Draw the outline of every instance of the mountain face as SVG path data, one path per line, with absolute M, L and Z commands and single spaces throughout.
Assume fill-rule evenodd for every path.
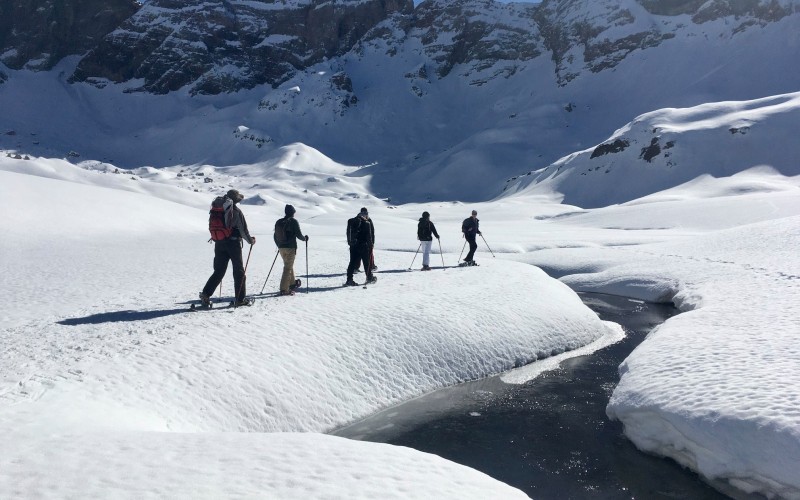
M 275 148 L 299 141 L 347 165 L 370 165 L 360 173 L 371 176 L 372 191 L 396 201 L 481 200 L 500 194 L 509 177 L 548 166 L 567 154 L 595 147 L 632 118 L 660 108 L 687 108 L 714 101 L 747 100 L 797 91 L 800 74 L 800 0 L 545 0 L 540 3 L 501 3 L 491 0 L 427 0 L 414 7 L 410 0 L 150 0 L 112 29 L 82 57 L 65 62 L 64 71 L 73 85 L 65 85 L 61 76 L 35 78 L 37 65 L 26 61 L 22 72 L 9 62 L 42 30 L 3 29 L 6 67 L 0 65 L 0 107 L 4 112 L 4 128 L 17 134 L 0 137 L 0 145 L 35 154 L 81 153 L 81 158 L 113 159 L 120 167 L 161 166 L 207 162 L 221 165 L 256 162 Z M 30 106 L 34 105 L 66 111 L 32 123 Z M 82 54 L 86 49 L 62 49 L 51 52 Z M 50 3 L 32 0 L 34 13 Z M 5 12 L 16 3 L 0 0 Z M 71 133 L 79 122 L 86 132 Z
M 134 0 L 0 0 L 0 62 L 12 69 L 48 70 L 65 56 L 84 53 L 101 42 L 104 36 L 116 28 L 122 22 L 136 12 L 139 4 Z
M 333 2 L 295 0 L 291 1 L 218 0 L 199 3 L 191 0 L 152 0 L 110 34 L 78 65 L 71 81 L 99 82 L 103 79 L 117 83 L 135 79 L 144 80 L 139 90 L 160 94 L 188 87 L 192 94 L 216 94 L 250 88 L 263 84 L 275 86 L 287 80 L 296 72 L 326 59 L 343 55 L 372 27 L 393 13 L 410 13 L 413 9 L 413 0 L 349 0 Z

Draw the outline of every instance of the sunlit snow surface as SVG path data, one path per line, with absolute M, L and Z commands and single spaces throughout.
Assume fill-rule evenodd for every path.
M 304 145 L 291 145 L 257 165 L 177 167 L 124 171 L 106 163 L 0 157 L 0 192 L 6 208 L 0 223 L 0 277 L 3 293 L 0 363 L 0 491 L 19 496 L 143 496 L 178 492 L 193 496 L 359 496 L 507 498 L 518 492 L 475 472 L 411 450 L 341 440 L 318 434 L 436 388 L 505 371 L 534 360 L 619 338 L 619 328 L 601 322 L 568 287 L 673 302 L 684 311 L 653 332 L 621 366 L 622 379 L 608 406 L 608 416 L 624 421 L 626 434 L 643 450 L 666 455 L 742 490 L 800 499 L 800 319 L 800 260 L 795 249 L 800 233 L 800 177 L 784 177 L 764 166 L 721 179 L 705 176 L 625 204 L 590 210 L 554 203 L 555 193 L 525 192 L 484 204 L 440 203 L 395 207 L 372 196 L 356 168 L 336 164 Z M 258 295 L 276 254 L 270 233 L 286 202 L 296 205 L 303 230 L 311 236 L 308 249 L 301 243 L 295 269 L 303 278 L 308 261 L 311 293 L 285 298 L 264 296 L 250 309 L 188 313 L 188 306 L 211 273 L 212 247 L 207 244 L 207 207 L 211 197 L 234 186 L 246 195 L 242 207 L 257 241 L 248 266 L 249 292 Z M 363 206 L 368 207 L 376 225 L 378 283 L 370 288 L 341 288 L 347 262 L 344 223 Z M 423 209 L 429 211 L 442 237 L 443 256 L 433 254 L 430 264 L 449 268 L 418 273 L 416 222 Z M 463 247 L 459 222 L 477 208 L 483 231 L 476 268 L 453 268 Z M 725 151 L 696 148 L 694 157 L 712 172 Z M 278 261 L 264 292 L 274 293 L 281 265 Z M 507 380 L 524 380 L 526 369 L 508 374 Z M 223 296 L 233 293 L 230 277 L 223 282 Z
M 372 496 L 373 488 L 390 487 L 396 469 L 419 479 L 417 495 L 456 490 L 477 497 L 510 493 L 482 475 L 409 450 L 344 442 L 314 434 L 295 437 L 275 431 L 324 431 L 435 388 L 492 374 L 618 333 L 602 323 L 564 286 L 518 260 L 543 266 L 577 289 L 624 293 L 652 300 L 674 300 L 688 312 L 663 324 L 623 365 L 624 377 L 609 406 L 609 415 L 624 420 L 629 436 L 642 448 L 676 457 L 712 477 L 733 478 L 741 486 L 794 495 L 799 436 L 796 308 L 798 265 L 793 246 L 800 229 L 798 181 L 761 171 L 690 184 L 644 202 L 584 212 L 522 196 L 476 207 L 496 260 L 481 246 L 478 268 L 406 273 L 414 257 L 417 207 L 390 208 L 366 196 L 354 201 L 333 200 L 326 209 L 294 199 L 303 228 L 309 235 L 310 293 L 288 298 L 265 297 L 251 308 L 235 311 L 184 312 L 210 272 L 211 248 L 206 242 L 205 193 L 121 174 L 85 170 L 62 161 L 0 159 L 2 195 L 11 209 L 3 224 L 2 273 L 5 293 L 0 424 L 6 433 L 0 489 L 17 493 L 58 495 L 185 491 L 208 495 L 258 492 L 352 492 L 346 479 L 358 475 L 356 496 Z M 372 289 L 340 289 L 347 258 L 342 226 L 363 202 L 369 207 L 377 226 L 379 281 Z M 264 205 L 243 205 L 257 242 L 249 266 L 251 294 L 259 292 L 274 255 L 269 232 L 282 207 L 272 200 Z M 459 222 L 472 206 L 427 205 L 442 235 L 445 265 L 453 266 L 460 251 Z M 731 195 L 736 185 L 757 179 L 766 189 L 754 194 Z M 79 469 L 106 478 L 97 484 L 73 479 Z M 301 243 L 297 272 L 304 275 L 305 249 Z M 741 228 L 716 221 L 746 220 Z M 275 271 L 265 291 L 275 291 Z M 176 474 L 155 472 L 175 465 Z M 387 464 L 369 469 L 362 461 Z M 238 179 L 229 180 L 252 197 Z
M 311 236 L 308 251 L 310 293 L 288 298 L 274 297 L 281 263 L 276 265 L 262 299 L 246 309 L 188 312 L 188 306 L 211 273 L 212 246 L 206 243 L 209 194 L 181 184 L 182 178 L 166 179 L 169 173 L 116 173 L 84 164 L 85 169 L 60 160 L 19 160 L 0 157 L 0 192 L 11 208 L 3 223 L 1 283 L 7 297 L 2 314 L 0 378 L 0 427 L 5 435 L 0 463 L 0 490 L 22 496 L 131 496 L 180 492 L 187 495 L 354 496 L 511 497 L 522 494 L 477 472 L 428 455 L 390 446 L 361 444 L 315 434 L 292 437 L 279 432 L 323 432 L 434 389 L 496 373 L 619 334 L 617 326 L 601 322 L 570 289 L 533 266 L 496 259 L 474 269 L 453 268 L 462 242 L 457 238 L 464 207 L 437 211 L 448 270 L 406 272 L 414 259 L 417 208 L 391 209 L 342 178 L 332 183 L 280 161 L 268 175 L 288 167 L 307 189 L 340 189 L 342 197 L 330 193 L 318 206 L 318 196 L 300 191 L 285 198 L 296 204 L 303 230 Z M 250 293 L 259 294 L 275 254 L 270 229 L 284 207 L 274 202 L 275 186 L 259 195 L 243 172 L 227 179 L 247 196 L 267 202 L 242 205 L 256 241 L 248 268 Z M 377 223 L 379 282 L 370 288 L 341 288 L 348 256 L 343 227 L 364 203 Z M 301 244 L 296 269 L 305 282 L 306 245 Z M 219 179 L 232 169 L 208 169 L 206 173 Z M 312 163 L 317 159 L 298 146 L 299 155 Z M 231 295 L 231 279 L 223 282 L 223 295 Z

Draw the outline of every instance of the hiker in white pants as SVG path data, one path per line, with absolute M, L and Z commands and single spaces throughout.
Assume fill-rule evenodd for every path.
M 421 243 L 421 247 L 423 254 L 423 266 L 421 270 L 426 271 L 431 270 L 429 263 L 433 237 L 435 236 L 438 241 L 439 237 L 434 224 L 430 220 L 430 215 L 426 210 L 419 219 L 418 228 L 418 239 Z

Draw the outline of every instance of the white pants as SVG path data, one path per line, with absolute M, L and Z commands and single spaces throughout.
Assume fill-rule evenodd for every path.
M 429 266 L 430 254 L 431 249 L 432 245 L 432 241 L 421 241 L 421 247 L 423 254 L 423 266 Z

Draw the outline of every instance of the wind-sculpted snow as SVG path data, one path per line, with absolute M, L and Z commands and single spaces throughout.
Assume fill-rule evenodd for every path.
M 483 204 L 431 202 L 421 205 L 394 206 L 371 195 L 360 170 L 327 161 L 313 149 L 294 144 L 263 163 L 225 167 L 199 166 L 114 172 L 114 165 L 0 157 L 0 193 L 10 211 L 2 223 L 0 276 L 5 294 L 0 341 L 0 426 L 13 453 L 0 455 L 0 490 L 36 496 L 42 487 L 79 496 L 88 486 L 39 480 L 50 466 L 46 456 L 65 463 L 114 463 L 112 453 L 161 456 L 163 449 L 152 445 L 154 430 L 180 451 L 214 442 L 221 461 L 229 464 L 269 443 L 278 450 L 284 441 L 265 432 L 280 430 L 327 430 L 435 388 L 491 374 L 565 351 L 578 355 L 619 337 L 620 330 L 600 322 L 565 286 L 542 274 L 537 265 L 576 291 L 597 291 L 673 303 L 684 312 L 658 327 L 621 366 L 621 379 L 607 409 L 639 448 L 680 461 L 723 490 L 799 498 L 800 434 L 797 306 L 800 293 L 796 242 L 800 236 L 800 176 L 788 177 L 769 167 L 753 168 L 728 177 L 702 175 L 678 187 L 595 210 L 557 204 L 557 192 L 523 193 Z M 247 196 L 243 209 L 257 241 L 248 268 L 248 292 L 258 295 L 276 255 L 269 238 L 285 201 L 293 204 L 310 244 L 301 244 L 295 269 L 310 290 L 292 297 L 273 297 L 280 261 L 265 284 L 266 295 L 245 309 L 186 312 L 211 270 L 212 247 L 207 246 L 206 211 L 211 197 L 233 186 Z M 664 134 L 722 132 L 738 139 L 753 137 L 760 126 L 792 117 L 791 95 L 751 103 L 731 103 L 653 113 Z M 341 288 L 347 257 L 344 221 L 365 205 L 376 223 L 378 283 L 367 288 Z M 432 255 L 433 272 L 418 272 L 416 222 L 422 211 L 429 211 L 440 233 L 443 255 Z M 482 230 L 476 269 L 453 267 L 464 248 L 459 225 L 473 207 L 478 211 Z M 297 474 L 314 489 L 332 475 L 351 477 L 362 464 L 343 442 L 336 467 L 311 464 L 320 474 Z M 393 463 L 406 472 L 408 456 L 396 452 L 373 482 L 392 484 Z M 206 466 L 203 459 L 187 452 L 186 481 Z M 154 474 L 143 486 L 154 490 L 183 480 Z M 507 382 L 521 382 L 536 373 L 535 365 L 503 375 Z M 215 494 L 230 493 L 241 478 L 233 472 Z M 255 469 L 240 468 L 245 484 L 259 475 L 260 462 L 249 462 Z M 595 158 L 625 154 L 624 144 L 612 144 Z M 240 450 L 239 432 L 247 432 L 255 449 Z M 357 450 L 384 461 L 385 447 Z M 309 459 L 299 452 L 290 463 L 300 472 Z M 123 465 L 114 465 L 110 474 L 125 485 Z M 478 480 L 455 472 L 468 490 Z M 95 444 L 98 433 L 111 445 L 110 452 Z M 423 454 L 412 458 L 439 471 Z M 229 277 L 220 293 L 232 294 Z M 429 496 L 417 488 L 409 496 Z M 708 160 L 697 143 L 698 159 Z M 754 121 L 743 134 L 744 119 Z M 311 276 L 304 277 L 307 256 Z
M 605 292 L 659 301 L 672 301 L 684 312 L 656 328 L 620 367 L 621 379 L 606 410 L 610 417 L 623 421 L 626 435 L 642 450 L 672 458 L 713 481 L 719 487 L 783 498 L 800 498 L 800 438 L 800 321 L 796 310 L 800 299 L 800 267 L 795 246 L 800 234 L 800 177 L 787 178 L 767 170 L 755 170 L 720 180 L 708 177 L 619 206 L 613 206 L 560 218 L 547 226 L 573 226 L 574 248 L 546 249 L 520 258 L 562 276 L 561 280 L 577 290 Z M 594 247 L 599 238 L 590 231 L 599 225 L 608 229 L 602 249 Z M 627 235 L 628 244 L 619 247 L 621 235 Z
M 442 464 L 439 458 L 378 445 L 356 445 L 318 436 L 294 437 L 269 433 L 324 432 L 438 388 L 499 373 L 621 334 L 618 327 L 601 322 L 571 290 L 536 268 L 515 262 L 485 261 L 480 268 L 455 268 L 461 242 L 451 235 L 460 228 L 461 206 L 438 210 L 444 247 L 448 270 L 407 272 L 416 242 L 416 209 L 397 209 L 372 198 L 330 202 L 302 191 L 313 187 L 315 177 L 300 173 L 307 150 L 297 159 L 290 154 L 276 165 L 233 168 L 222 190 L 233 184 L 249 197 L 278 193 L 253 186 L 283 171 L 301 184 L 285 184 L 304 232 L 312 236 L 307 247 L 301 242 L 295 270 L 310 289 L 291 297 L 275 297 L 280 261 L 266 281 L 276 252 L 271 240 L 274 219 L 282 215 L 282 205 L 242 205 L 251 231 L 258 239 L 248 263 L 248 292 L 259 299 L 252 307 L 191 312 L 187 308 L 211 272 L 213 249 L 207 242 L 207 205 L 213 192 L 194 193 L 177 176 L 141 171 L 136 181 L 123 174 L 78 168 L 62 161 L 0 159 L 0 193 L 12 209 L 2 225 L 1 253 L 23 256 L 0 261 L 3 290 L 7 291 L 0 336 L 0 427 L 14 451 L 0 455 L 0 492 L 29 497 L 55 490 L 59 496 L 97 497 L 185 487 L 209 467 L 222 483 L 208 486 L 208 496 L 228 496 L 246 490 L 278 460 L 293 466 L 277 470 L 261 491 L 290 492 L 290 496 L 313 494 L 335 475 L 362 477 L 364 496 L 410 478 L 409 484 L 388 496 L 424 496 L 450 485 L 466 497 L 503 496 L 517 493 L 472 471 Z M 378 284 L 343 288 L 348 252 L 344 239 L 344 224 L 365 203 L 376 220 Z M 73 464 L 79 477 L 107 467 L 103 482 L 48 480 L 51 460 Z M 162 453 L 186 462 L 177 475 L 147 474 L 145 465 L 129 474 L 125 462 L 171 464 Z M 198 449 L 226 465 L 210 466 Z M 380 470 L 366 479 L 365 460 Z M 222 283 L 222 296 L 232 294 L 229 278 Z M 316 170 L 328 176 L 335 165 L 322 165 Z M 286 457 L 290 445 L 302 447 Z M 309 461 L 312 450 L 322 455 Z

